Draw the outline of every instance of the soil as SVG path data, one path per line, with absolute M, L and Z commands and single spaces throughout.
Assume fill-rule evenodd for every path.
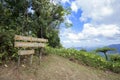
M 120 80 L 120 74 L 113 73 L 111 72 L 106 72 L 108 71 L 105 72 L 101 70 L 99 70 L 83 65 L 78 64 L 62 57 L 53 55 L 48 55 L 50 56 L 43 57 L 41 61 L 40 66 L 38 62 L 38 57 L 36 57 L 34 56 L 33 64 L 31 65 L 29 65 L 29 60 L 25 61 L 27 62 L 22 62 L 19 67 L 18 67 L 16 62 L 13 62 L 0 66 L 0 80 Z

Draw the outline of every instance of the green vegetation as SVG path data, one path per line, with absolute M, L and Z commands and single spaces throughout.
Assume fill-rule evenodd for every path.
M 70 13 L 69 9 L 65 9 L 61 4 L 58 4 L 56 5 L 50 2 L 52 0 L 0 0 L 0 62 L 1 64 L 3 60 L 4 61 L 10 59 L 16 59 L 17 57 L 17 51 L 14 47 L 14 36 L 15 34 L 19 35 L 30 36 L 42 38 L 48 39 L 48 45 L 52 47 L 61 47 L 59 35 L 59 30 L 60 26 L 59 25 L 64 22 L 64 18 L 63 16 L 70 14 Z M 32 7 L 32 10 L 30 10 L 34 12 L 30 12 L 29 13 L 28 8 Z
M 120 62 L 120 55 L 118 54 L 113 54 L 111 55 L 110 56 L 110 60 L 113 62 Z
M 102 57 L 96 54 L 90 53 L 91 52 L 80 51 L 73 49 L 68 49 L 60 48 L 62 49 L 54 48 L 47 47 L 45 50 L 47 52 L 45 53 L 54 54 L 68 58 L 71 60 L 75 61 L 75 60 L 79 61 L 77 62 L 88 66 L 94 67 L 99 69 L 108 70 L 118 73 L 120 73 L 120 62 L 116 62 L 108 61 Z
M 12 33 L 17 34 L 29 36 L 33 36 L 41 38 L 47 38 L 49 41 L 49 46 L 56 47 L 61 46 L 60 44 L 60 40 L 58 35 L 59 31 L 60 24 L 64 22 L 64 20 L 63 16 L 69 14 L 69 9 L 64 9 L 60 4 L 56 5 L 55 5 L 48 0 L 17 0 L 12 1 L 10 0 L 0 0 L 0 17 L 1 15 L 0 22 L 0 29 L 1 35 L 4 32 Z M 31 5 L 32 9 L 33 11 L 34 9 L 34 13 L 30 12 L 28 12 L 28 9 Z

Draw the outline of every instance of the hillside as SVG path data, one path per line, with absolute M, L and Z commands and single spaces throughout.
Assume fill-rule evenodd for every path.
M 116 74 L 108 71 L 105 72 L 100 70 L 97 70 L 93 68 L 78 64 L 75 63 L 70 61 L 69 60 L 62 57 L 57 56 L 53 55 L 49 55 L 51 56 L 44 57 L 42 60 L 41 64 L 39 66 L 37 60 L 35 59 L 37 59 L 35 56 L 34 61 L 34 62 L 32 66 L 26 67 L 26 65 L 25 64 L 20 67 L 19 70 L 17 69 L 15 65 L 17 64 L 14 63 L 8 64 L 8 67 L 0 66 L 0 80 L 120 80 L 120 74 Z
M 111 44 L 113 45 L 110 45 L 107 47 L 114 48 L 118 51 L 116 52 L 119 52 L 120 54 L 120 44 Z

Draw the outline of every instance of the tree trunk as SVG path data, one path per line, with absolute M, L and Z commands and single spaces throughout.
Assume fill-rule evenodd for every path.
M 106 60 L 108 60 L 108 56 L 107 56 L 106 52 L 104 53 Z

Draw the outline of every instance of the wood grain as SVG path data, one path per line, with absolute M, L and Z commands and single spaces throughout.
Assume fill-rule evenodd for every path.
M 33 50 L 19 50 L 18 53 L 18 55 L 27 55 L 34 54 L 36 52 Z
M 14 43 L 15 47 L 19 47 L 28 48 L 37 47 L 35 48 L 40 47 L 45 47 L 45 44 L 43 43 L 37 43 L 25 42 L 16 42 Z
M 48 42 L 48 40 L 47 39 L 39 38 L 29 37 L 17 35 L 16 34 L 14 39 L 17 40 L 30 41 L 43 42 Z

